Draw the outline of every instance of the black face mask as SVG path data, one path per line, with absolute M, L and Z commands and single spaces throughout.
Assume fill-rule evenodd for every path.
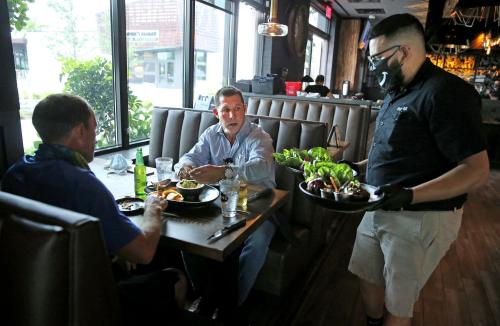
M 399 63 L 392 67 L 388 66 L 388 62 L 392 55 L 387 57 L 374 64 L 375 69 L 372 70 L 377 77 L 379 85 L 384 91 L 390 91 L 399 89 L 403 84 L 404 77 L 402 73 L 401 65 Z

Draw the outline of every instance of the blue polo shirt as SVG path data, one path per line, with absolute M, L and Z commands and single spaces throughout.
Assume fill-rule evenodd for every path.
M 9 169 L 2 180 L 2 190 L 11 193 L 63 208 L 92 216 L 100 219 L 105 243 L 109 254 L 114 254 L 121 248 L 133 240 L 141 231 L 131 220 L 120 212 L 113 196 L 101 181 L 97 179 L 93 172 L 76 166 L 62 159 L 50 159 L 38 160 L 36 156 L 28 156 L 22 158 Z
M 459 162 L 468 157 L 486 149 L 481 122 L 481 101 L 479 95 L 472 86 L 461 79 L 433 65 L 430 61 L 426 60 L 409 85 L 398 93 L 388 93 L 377 117 L 373 142 L 369 153 L 366 180 L 371 185 L 396 184 L 406 187 L 415 186 L 435 178 L 456 167 Z M 406 209 L 425 210 L 445 210 L 461 207 L 466 198 L 466 194 L 446 200 L 412 205 Z

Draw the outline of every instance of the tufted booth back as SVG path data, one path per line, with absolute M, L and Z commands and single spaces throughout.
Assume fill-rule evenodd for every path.
M 203 131 L 208 127 L 218 122 L 211 111 L 203 110 L 168 108 L 155 108 L 153 112 L 149 153 L 149 162 L 154 162 L 155 157 L 164 156 L 173 157 L 175 164 L 182 155 L 189 151 L 196 142 Z M 275 151 L 280 151 L 286 148 L 294 147 L 303 149 L 318 146 L 326 146 L 327 128 L 326 123 L 318 122 L 293 120 L 270 117 L 247 115 L 250 120 L 260 125 L 272 138 Z M 291 198 L 282 211 L 296 221 L 307 226 L 311 224 L 312 216 L 306 212 L 311 204 L 301 195 L 297 186 L 297 182 L 288 171 L 278 166 L 276 170 L 276 181 L 278 188 L 291 191 Z
M 246 94 L 247 109 L 247 113 L 254 115 L 313 121 L 317 121 L 327 123 L 329 132 L 333 125 L 337 126 L 340 133 L 339 138 L 349 142 L 349 146 L 344 152 L 343 159 L 354 161 L 358 161 L 366 158 L 366 152 L 368 132 L 370 121 L 370 115 L 371 101 L 338 100 L 326 99 L 318 99 L 288 96 L 269 96 L 258 94 Z
M 55 326 L 70 325 L 117 325 L 120 314 L 117 295 L 111 269 L 110 261 L 106 253 L 98 219 L 0 191 L 0 309 L 2 324 L 9 325 L 51 325 Z

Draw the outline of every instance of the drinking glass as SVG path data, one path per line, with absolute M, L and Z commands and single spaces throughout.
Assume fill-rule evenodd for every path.
M 158 181 L 161 181 L 171 177 L 173 163 L 173 159 L 170 157 L 159 157 L 155 159 L 157 178 L 158 176 Z
M 221 208 L 223 217 L 229 217 L 231 218 L 236 216 L 238 197 L 240 186 L 239 180 L 235 179 L 224 179 L 219 182 L 220 188 L 221 204 Z
M 247 181 L 243 173 L 244 164 L 246 163 L 246 156 L 244 153 L 240 153 L 236 155 L 235 160 L 235 170 L 237 171 L 237 175 L 236 176 L 240 182 L 239 196 L 237 206 L 242 208 L 242 210 L 246 211 L 247 209 L 247 200 L 248 196 L 247 185 Z

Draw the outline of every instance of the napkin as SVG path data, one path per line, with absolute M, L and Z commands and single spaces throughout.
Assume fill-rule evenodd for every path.
M 117 154 L 112 157 L 110 161 L 105 167 L 109 169 L 110 171 L 111 172 L 116 173 L 122 175 L 126 174 L 128 166 L 128 163 L 124 156 L 120 154 Z

